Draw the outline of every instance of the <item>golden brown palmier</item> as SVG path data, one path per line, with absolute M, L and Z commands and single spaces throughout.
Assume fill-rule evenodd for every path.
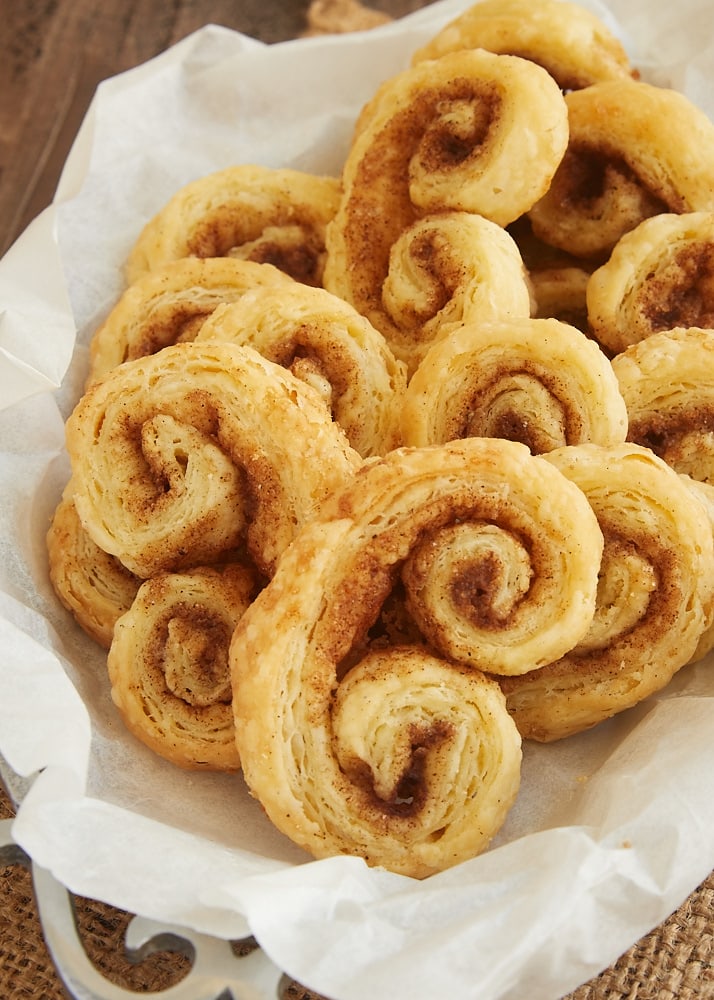
M 340 192 L 339 178 L 319 176 L 288 168 L 274 168 L 253 164 L 241 164 L 225 168 L 195 180 L 182 187 L 145 226 L 130 253 L 126 267 L 127 282 L 132 284 L 146 273 L 171 261 L 185 257 L 209 258 L 226 256 L 273 265 L 296 280 L 315 285 L 321 284 L 325 252 L 324 241 L 325 227 L 337 210 Z
M 399 444 L 399 420 L 406 383 L 406 366 L 396 359 L 382 335 L 350 305 L 323 289 L 313 288 L 296 282 L 276 296 L 274 290 L 266 287 L 249 291 L 235 304 L 220 307 L 205 321 L 196 340 L 219 340 L 252 346 L 266 358 L 284 367 L 317 390 L 334 418 L 344 430 L 352 447 L 364 457 L 382 454 Z
M 531 308 L 531 290 L 517 246 L 505 230 L 480 216 L 463 212 L 450 212 L 417 220 L 401 232 L 390 249 L 387 269 L 384 275 L 373 275 L 374 285 L 368 300 L 360 301 L 371 321 L 384 335 L 395 355 L 404 362 L 411 376 L 430 347 L 455 326 L 468 321 L 484 321 L 510 316 L 529 316 Z
M 621 42 L 598 16 L 580 5 L 562 0 L 480 0 L 452 20 L 415 54 L 414 61 L 436 58 L 448 52 L 465 48 L 480 48 L 501 54 L 511 54 L 532 60 L 545 68 L 556 80 L 563 90 L 578 89 L 603 80 L 634 76 L 635 71 Z
M 588 282 L 586 293 L 588 320 L 593 336 L 613 353 L 621 352 L 654 333 L 679 327 L 714 327 L 714 212 L 696 212 L 682 214 L 664 213 L 645 220 L 619 240 L 607 262 L 594 271 Z
M 714 124 L 688 97 L 674 90 L 635 80 L 625 79 L 595 84 L 566 95 L 570 135 L 568 148 L 546 194 L 528 213 L 535 235 L 547 243 L 578 256 L 599 261 L 606 259 L 619 239 L 647 218 L 661 213 L 714 212 Z
M 85 632 L 104 648 L 109 648 L 117 619 L 128 610 L 142 581 L 129 571 L 120 561 L 97 546 L 82 526 L 72 498 L 73 487 L 70 481 L 54 513 L 46 538 L 48 552 L 50 580 L 59 599 Z
M 250 555 L 261 572 L 270 574 L 280 554 L 306 519 L 310 518 L 326 495 L 351 475 L 362 462 L 313 389 L 248 347 L 209 341 L 172 345 L 153 355 L 132 361 L 112 370 L 83 396 L 66 422 L 66 440 L 72 466 L 73 496 L 81 521 L 95 542 L 141 577 L 211 562 L 246 539 Z
M 714 547 L 710 520 L 703 504 L 678 474 L 648 449 L 629 443 L 608 448 L 590 444 L 566 447 L 543 457 L 582 490 L 593 507 L 605 540 L 596 612 L 589 633 L 562 658 L 524 676 L 504 678 L 501 683 L 511 712 L 523 737 L 548 743 L 583 731 L 635 705 L 667 685 L 676 672 L 692 658 L 710 621 L 714 596 Z
M 519 743 L 483 667 L 519 672 L 547 661 L 587 631 L 594 609 L 602 542 L 597 522 L 583 494 L 553 467 L 518 443 L 471 438 L 434 448 L 400 449 L 367 464 L 326 502 L 318 518 L 303 528 L 280 561 L 276 573 L 237 626 L 231 650 L 237 740 L 246 781 L 278 828 L 317 857 L 348 853 L 408 875 L 423 877 L 480 852 L 499 828 L 517 791 L 520 757 Z M 380 612 L 396 588 L 402 587 L 423 640 L 391 645 L 380 627 Z
M 655 334 L 633 345 L 613 359 L 612 365 L 628 410 L 628 439 L 651 449 L 676 470 L 697 480 L 714 485 L 714 329 L 677 328 Z
M 567 445 L 591 441 L 604 445 L 624 442 L 627 432 L 627 412 L 611 363 L 596 344 L 578 329 L 555 319 L 531 319 L 462 325 L 432 347 L 409 382 L 402 414 L 402 432 L 405 445 L 422 446 L 470 436 L 500 437 L 522 442 L 536 455 Z
M 417 298 L 417 333 L 408 331 L 409 314 L 392 316 L 382 300 L 382 286 L 390 273 L 390 255 L 401 236 L 427 216 L 447 216 L 454 212 L 481 216 L 501 227 L 521 216 L 545 192 L 567 145 L 567 114 L 562 94 L 548 73 L 529 61 L 478 50 L 451 53 L 437 60 L 425 61 L 385 81 L 362 113 L 343 171 L 344 192 L 337 215 L 328 227 L 325 287 L 352 304 L 382 331 L 397 354 L 399 342 L 429 339 L 421 329 L 443 309 L 462 282 L 467 264 L 447 252 L 445 268 L 440 262 L 449 244 L 448 238 L 419 233 L 410 252 L 411 270 L 423 272 L 427 283 Z M 400 302 L 416 296 L 401 296 L 398 283 L 394 290 Z
M 232 771 L 241 767 L 235 743 L 231 680 L 228 656 L 232 632 L 258 590 L 258 578 L 247 564 L 229 564 L 220 568 L 196 568 L 184 573 L 161 573 L 142 584 L 131 606 L 117 621 L 107 659 L 112 698 L 127 728 L 147 746 L 170 762 L 189 769 Z
M 191 341 L 205 320 L 219 304 L 236 301 L 249 289 L 263 286 L 284 287 L 293 283 L 289 277 L 271 265 L 224 258 L 195 259 L 186 258 L 164 265 L 149 273 L 127 288 L 90 340 L 90 371 L 87 381 L 88 386 L 107 372 L 128 360 L 144 357 L 172 344 Z

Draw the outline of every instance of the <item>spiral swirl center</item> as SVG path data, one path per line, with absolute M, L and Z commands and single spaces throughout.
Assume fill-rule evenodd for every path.
M 228 664 L 228 646 L 231 630 L 224 622 L 198 608 L 188 607 L 182 610 L 175 607 L 167 626 L 163 658 L 165 682 L 171 693 L 188 704 L 197 707 L 206 707 L 219 702 L 229 705 L 231 698 L 231 685 Z

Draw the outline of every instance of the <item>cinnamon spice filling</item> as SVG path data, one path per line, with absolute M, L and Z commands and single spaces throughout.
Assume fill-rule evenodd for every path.
M 429 725 L 410 724 L 408 728 L 410 748 L 407 762 L 393 788 L 389 797 L 378 794 L 374 787 L 372 772 L 368 763 L 358 758 L 342 762 L 342 770 L 349 779 L 366 797 L 368 803 L 375 811 L 385 816 L 405 818 L 418 816 L 428 801 L 430 792 L 427 770 L 428 754 L 453 737 L 453 727 L 444 720 L 436 719 Z
M 648 321 L 653 331 L 667 330 L 676 327 L 694 327 L 711 328 L 714 324 L 714 243 L 695 243 L 685 245 L 677 251 L 669 262 L 641 286 L 638 296 L 641 311 Z

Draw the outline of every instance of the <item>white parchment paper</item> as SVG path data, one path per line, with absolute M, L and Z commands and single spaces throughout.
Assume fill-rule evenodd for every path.
M 422 882 L 367 868 L 358 858 L 312 861 L 274 830 L 237 776 L 185 774 L 146 750 L 125 732 L 110 702 L 103 655 L 59 607 L 48 580 L 43 536 L 68 475 L 62 425 L 84 382 L 87 342 L 122 288 L 121 263 L 144 222 L 185 182 L 231 163 L 251 162 L 338 174 L 357 112 L 381 80 L 407 65 L 411 52 L 468 4 L 463 0 L 443 0 L 402 21 L 364 34 L 308 39 L 268 47 L 223 28 L 208 26 L 144 66 L 101 85 L 64 170 L 55 200 L 0 261 L 0 750 L 18 774 L 41 773 L 20 809 L 13 831 L 19 844 L 72 890 L 159 920 L 230 938 L 253 932 L 275 963 L 306 985 L 338 1000 L 431 1000 L 438 996 L 484 1000 L 554 1000 L 601 970 L 678 906 L 714 867 L 714 673 L 708 660 L 683 670 L 663 694 L 590 732 L 549 747 L 525 746 L 522 792 L 494 846 L 483 856 Z M 653 6 L 646 0 L 613 0 L 607 8 L 586 2 L 620 32 L 645 77 L 681 89 L 714 117 L 714 49 L 709 41 L 710 0 Z

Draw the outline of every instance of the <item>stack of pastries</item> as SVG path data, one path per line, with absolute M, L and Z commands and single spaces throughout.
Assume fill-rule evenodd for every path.
M 47 533 L 50 573 L 57 595 L 87 633 L 105 649 L 113 702 L 129 730 L 156 753 L 184 768 L 238 771 L 277 828 L 316 858 L 345 853 L 419 879 L 480 853 L 502 826 L 519 792 L 523 739 L 551 743 L 588 729 L 641 702 L 714 645 L 714 171 L 714 124 L 681 94 L 642 81 L 617 38 L 593 14 L 566 0 L 482 0 L 449 24 L 378 88 L 359 114 L 340 178 L 244 163 L 198 179 L 175 194 L 139 234 L 126 264 L 126 290 L 93 337 L 85 391 L 66 423 L 71 475 Z

